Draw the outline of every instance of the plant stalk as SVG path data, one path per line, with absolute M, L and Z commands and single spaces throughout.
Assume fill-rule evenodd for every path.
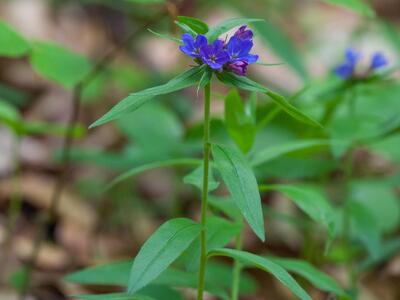
M 239 294 L 240 278 L 241 274 L 242 266 L 241 262 L 237 260 L 234 261 L 233 274 L 232 280 L 231 295 L 231 300 L 238 300 L 239 298 Z M 240 230 L 236 237 L 235 246 L 236 250 L 241 250 L 242 248 L 242 236 L 243 230 Z
M 202 191 L 201 212 L 201 222 L 200 245 L 200 262 L 198 278 L 198 287 L 197 300 L 203 300 L 203 296 L 205 283 L 205 273 L 207 257 L 206 244 L 207 233 L 206 232 L 207 211 L 208 189 L 209 166 L 210 146 L 210 94 L 211 86 L 209 82 L 204 88 L 204 118 L 203 141 L 203 187 Z

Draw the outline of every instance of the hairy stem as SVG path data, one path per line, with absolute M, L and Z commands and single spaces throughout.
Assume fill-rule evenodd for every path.
M 203 296 L 205 283 L 205 273 L 207 256 L 206 249 L 206 226 L 207 216 L 206 218 L 207 210 L 208 187 L 209 167 L 210 145 L 209 136 L 210 138 L 210 83 L 205 86 L 204 91 L 204 120 L 203 143 L 203 187 L 202 191 L 201 214 L 201 225 L 202 227 L 200 237 L 200 252 L 201 250 L 200 262 L 198 278 L 198 289 L 197 300 L 203 300 Z

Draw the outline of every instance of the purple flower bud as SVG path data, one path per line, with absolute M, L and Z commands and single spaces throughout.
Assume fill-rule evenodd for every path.
M 253 32 L 251 30 L 247 29 L 247 25 L 243 25 L 235 32 L 234 36 L 241 40 L 251 40 L 253 37 Z
M 386 57 L 381 53 L 380 52 L 376 52 L 373 56 L 372 58 L 371 65 L 371 69 L 375 70 L 383 67 L 387 65 L 388 65 L 388 61 Z
M 245 76 L 247 73 L 248 62 L 244 61 L 235 61 L 237 62 L 229 63 L 227 67 L 227 68 L 234 73 L 241 76 Z

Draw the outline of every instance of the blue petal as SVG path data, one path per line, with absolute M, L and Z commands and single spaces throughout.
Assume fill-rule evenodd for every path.
M 202 35 L 203 34 L 198 34 L 196 38 L 196 40 L 194 44 L 195 47 L 199 48 L 208 44 L 208 42 L 206 36 Z
M 382 53 L 378 52 L 376 54 L 375 52 L 372 58 L 371 65 L 371 69 L 378 69 L 383 67 L 389 64 L 387 59 Z
M 258 60 L 259 56 L 257 55 L 252 54 L 248 54 L 246 57 L 246 61 L 250 64 L 252 64 L 256 62 Z
M 347 79 L 352 76 L 354 71 L 354 67 L 352 64 L 346 63 L 345 64 L 339 65 L 339 66 L 335 68 L 335 72 L 337 76 L 341 77 L 343 79 Z

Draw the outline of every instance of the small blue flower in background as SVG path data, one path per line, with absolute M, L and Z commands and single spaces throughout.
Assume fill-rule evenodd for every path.
M 354 49 L 352 48 L 347 48 L 345 54 L 345 62 L 341 64 L 335 68 L 335 72 L 337 75 L 343 79 L 347 79 L 353 76 L 355 71 L 356 66 L 360 59 L 361 58 L 361 54 Z
M 253 46 L 253 32 L 244 25 L 243 24 L 233 35 L 226 44 L 221 40 L 214 41 L 212 45 L 209 45 L 206 37 L 200 34 L 194 39 L 190 34 L 186 33 L 182 35 L 183 45 L 179 47 L 181 51 L 189 56 L 200 60 L 209 66 L 214 70 L 228 70 L 238 75 L 243 76 L 247 75 L 247 66 L 254 63 L 258 60 L 258 55 L 250 54 L 250 52 Z
M 380 52 L 376 52 L 372 57 L 371 65 L 371 69 L 375 70 L 386 66 L 388 65 L 388 61 L 386 57 L 381 53 Z
M 205 45 L 205 46 L 201 48 L 201 58 L 204 63 L 208 65 L 213 69 L 216 70 L 220 70 L 229 60 L 229 56 L 225 50 L 223 41 L 219 40 L 215 40 L 213 44 L 211 45 Z
M 188 33 L 184 33 L 182 36 L 183 45 L 179 47 L 181 51 L 191 57 L 196 58 L 200 58 L 201 56 L 200 52 L 202 47 L 207 45 L 207 39 L 205 36 L 200 34 L 196 36 L 196 40 Z
M 352 48 L 347 48 L 345 54 L 345 62 L 337 66 L 334 70 L 337 76 L 343 79 L 347 79 L 355 77 L 355 71 L 358 64 L 362 57 L 361 53 Z M 366 74 L 372 71 L 379 69 L 388 65 L 388 60 L 381 52 L 377 52 L 373 54 L 371 61 L 369 69 L 368 69 Z

